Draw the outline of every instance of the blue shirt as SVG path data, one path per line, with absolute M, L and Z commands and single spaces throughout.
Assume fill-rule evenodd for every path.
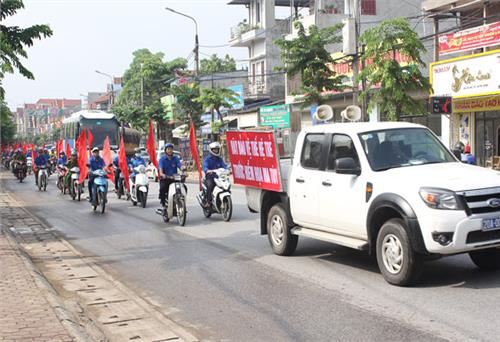
M 119 156 L 115 156 L 113 160 L 113 165 L 118 169 L 120 169 L 119 164 Z M 130 164 L 130 160 L 127 156 L 126 158 L 126 162 L 128 166 Z
M 227 169 L 227 165 L 224 162 L 221 157 L 210 155 L 204 159 L 203 166 L 203 170 L 205 174 L 209 170 L 213 170 L 221 168 Z
M 180 169 L 182 165 L 178 157 L 174 155 L 170 158 L 169 158 L 165 155 L 160 158 L 159 163 L 159 167 L 166 176 L 172 176 L 176 174 L 177 174 L 178 169 Z
M 61 157 L 63 158 L 58 158 L 58 162 L 57 163 L 58 165 L 62 164 L 66 164 L 67 160 L 67 157 L 65 156 Z
M 47 162 L 44 156 L 45 155 L 39 155 L 34 159 L 36 160 L 34 162 L 36 166 L 42 166 L 46 164 L 47 164 Z
M 135 157 L 135 156 L 130 160 L 129 164 L 129 168 L 130 167 L 134 168 L 140 165 L 142 165 L 146 166 L 146 164 L 145 160 L 141 157 Z
M 50 160 L 50 155 L 48 154 L 43 154 L 42 156 L 45 160 L 45 161 L 47 164 Z
M 105 167 L 105 163 L 103 159 L 100 157 L 95 158 L 92 154 L 89 161 L 91 171 L 95 171 L 101 169 L 102 169 Z

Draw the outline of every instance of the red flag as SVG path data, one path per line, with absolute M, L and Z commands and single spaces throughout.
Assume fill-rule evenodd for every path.
M 17 151 L 18 147 L 19 149 L 19 144 L 15 143 L 13 147 L 13 150 L 16 151 Z
M 86 137 L 85 130 L 83 130 L 78 139 L 79 143 L 78 144 L 78 165 L 80 170 L 80 174 L 79 183 L 83 183 L 87 176 L 88 172 L 87 164 L 88 162 L 87 150 Z
M 202 171 L 199 158 L 197 145 L 196 138 L 195 127 L 193 121 L 191 121 L 190 124 L 190 147 L 193 158 L 198 171 L 199 177 L 199 186 L 200 190 L 202 189 L 202 185 L 201 181 L 202 177 Z
M 28 148 L 27 144 L 23 143 L 22 148 L 24 156 L 25 154 L 26 156 Z
M 7 151 L 10 156 L 11 149 L 11 146 L 9 143 Z
M 150 119 L 149 124 L 149 133 L 146 145 L 146 148 L 150 157 L 150 159 L 154 166 L 158 169 L 158 163 L 156 155 L 155 141 L 154 136 L 152 122 Z
M 35 165 L 35 160 L 37 156 L 37 154 L 34 144 L 31 144 L 32 156 L 32 169 L 35 173 L 36 166 Z
M 124 178 L 125 185 L 128 191 L 130 191 L 129 182 L 129 176 L 128 165 L 126 157 L 125 149 L 124 144 L 123 135 L 122 135 L 120 140 L 119 151 L 119 166 Z
M 93 143 L 94 139 L 93 135 L 90 129 L 86 129 L 88 130 L 87 138 L 88 136 L 88 148 L 90 152 L 93 146 Z
M 67 141 L 66 146 L 66 154 L 68 158 L 69 158 L 71 154 L 71 150 L 70 145 Z
M 106 166 L 112 164 L 112 153 L 111 153 L 109 137 L 107 135 L 106 137 L 103 146 L 103 150 L 102 155 L 103 159 L 105 162 Z M 108 172 L 108 177 L 113 183 L 114 181 L 114 174 L 115 173 L 111 172 L 109 174 Z

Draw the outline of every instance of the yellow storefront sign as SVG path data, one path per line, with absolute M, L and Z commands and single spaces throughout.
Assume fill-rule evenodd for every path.
M 453 113 L 464 113 L 477 112 L 492 111 L 496 111 L 500 110 L 500 94 L 493 95 L 473 98 L 453 98 Z

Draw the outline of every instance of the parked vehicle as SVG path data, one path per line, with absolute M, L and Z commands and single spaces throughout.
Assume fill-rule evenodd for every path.
M 39 191 L 46 191 L 48 175 L 48 166 L 46 163 L 45 165 L 39 166 L 38 169 L 38 187 Z
M 299 134 L 293 160 L 282 161 L 280 167 L 283 192 L 246 187 L 249 210 L 261 213 L 261 234 L 267 234 L 273 251 L 280 256 L 294 254 L 300 236 L 323 240 L 356 249 L 365 250 L 376 256 L 380 271 L 387 282 L 402 286 L 411 284 L 417 279 L 425 259 L 468 252 L 471 259 L 479 268 L 487 270 L 500 268 L 500 199 L 499 172 L 460 163 L 429 129 L 419 125 L 406 123 L 343 123 L 308 127 Z
M 157 212 L 158 214 L 162 215 L 164 222 L 167 223 L 176 216 L 177 221 L 180 226 L 184 226 L 186 222 L 187 214 L 186 206 L 187 186 L 184 184 L 186 176 L 183 172 L 182 174 L 177 174 L 173 176 L 174 183 L 170 184 L 169 189 L 169 194 L 166 205 L 162 209 L 158 209 Z
M 136 174 L 135 177 L 135 182 L 132 182 L 132 177 L 130 177 L 130 199 L 135 207 L 139 202 L 143 209 L 146 207 L 147 198 L 149 189 L 149 183 L 148 178 L 145 172 L 146 170 L 145 165 L 140 165 L 134 168 Z
M 94 181 L 94 188 L 92 192 L 91 204 L 95 212 L 99 206 L 101 213 L 104 213 L 107 201 L 107 193 L 108 189 L 107 172 L 101 169 L 99 170 L 92 171 L 92 174 L 95 176 Z
M 207 207 L 207 189 L 204 181 L 202 185 L 202 191 L 197 196 L 198 201 L 203 210 L 204 215 L 207 219 L 214 213 L 222 214 L 224 221 L 228 222 L 231 220 L 233 208 L 231 196 L 231 184 L 228 170 L 222 168 L 216 170 L 217 178 L 214 179 L 216 185 L 212 194 L 212 207 Z
M 80 184 L 79 179 L 80 175 L 80 171 L 79 167 L 74 167 L 69 170 L 69 171 L 71 175 L 70 177 L 70 181 L 69 192 L 72 199 L 73 200 L 77 199 L 79 201 L 81 200 L 82 188 L 82 184 Z

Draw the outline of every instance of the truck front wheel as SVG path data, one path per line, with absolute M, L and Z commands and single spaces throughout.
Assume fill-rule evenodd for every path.
M 406 286 L 414 282 L 420 273 L 422 262 L 422 257 L 412 249 L 410 239 L 405 228 L 405 222 L 399 218 L 395 218 L 387 221 L 381 228 L 378 234 L 376 252 L 377 260 L 379 268 L 385 280 L 392 284 L 400 286 Z
M 496 248 L 492 248 L 488 249 L 471 252 L 469 252 L 469 255 L 474 264 L 479 268 L 486 271 L 497 270 L 500 268 L 500 249 Z
M 268 214 L 267 225 L 267 229 L 269 241 L 275 254 L 285 256 L 293 254 L 297 246 L 298 240 L 298 236 L 291 233 L 290 226 L 284 206 L 280 203 L 276 203 L 270 210 Z

